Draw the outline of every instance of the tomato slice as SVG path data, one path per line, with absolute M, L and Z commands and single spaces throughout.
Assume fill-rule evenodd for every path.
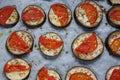
M 31 51 L 28 46 L 22 38 L 18 36 L 16 32 L 14 32 L 14 34 L 13 32 L 8 40 L 10 47 L 23 51 L 27 53 L 31 52 Z
M 56 80 L 55 77 L 51 76 L 48 74 L 48 70 L 47 69 L 43 67 L 38 73 L 39 80 Z
M 120 80 L 120 69 L 114 69 L 111 76 L 110 75 L 110 80 Z
M 96 7 L 95 7 L 91 4 L 88 2 L 84 3 L 83 3 L 80 5 L 84 10 L 89 22 L 91 23 L 89 24 L 94 24 L 96 22 L 98 15 L 98 13 Z
M 38 9 L 34 7 L 31 7 L 23 13 L 22 18 L 24 21 L 37 20 L 41 20 L 44 15 L 41 10 Z
M 0 24 L 2 25 L 6 24 L 6 22 L 14 10 L 15 8 L 15 6 L 7 6 L 1 9 L 0 10 Z
M 96 49 L 98 45 L 96 35 L 95 33 L 91 33 L 93 34 L 90 36 L 81 43 L 75 50 L 78 55 L 81 54 L 87 54 L 92 52 Z
M 110 46 L 112 50 L 112 51 L 117 52 L 120 47 L 120 38 L 116 38 L 112 43 Z
M 75 73 L 71 75 L 69 80 L 92 80 L 94 79 L 85 73 L 79 72 L 78 72 L 76 73 Z
M 56 49 L 62 46 L 63 45 L 63 41 L 56 40 L 52 39 L 47 39 L 46 37 L 42 36 L 39 38 L 39 41 L 42 45 L 48 49 Z
M 13 64 L 6 64 L 4 68 L 4 72 L 8 72 L 6 73 L 13 72 L 18 72 L 25 71 L 30 69 L 28 66 L 28 69 L 25 65 Z
M 68 23 L 69 15 L 67 9 L 64 5 L 60 4 L 55 4 L 51 6 L 52 9 L 56 15 L 57 15 L 61 25 L 62 26 L 66 25 Z
M 120 21 L 120 9 L 112 9 L 114 10 L 110 11 L 109 16 L 111 18 L 115 20 Z

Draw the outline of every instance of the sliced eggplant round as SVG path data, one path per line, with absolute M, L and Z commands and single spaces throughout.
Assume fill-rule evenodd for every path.
M 119 80 L 120 78 L 120 65 L 116 65 L 118 66 L 112 66 L 111 69 L 110 67 L 106 73 L 105 80 Z
M 28 53 L 30 53 L 32 50 L 34 41 L 31 34 L 27 32 L 22 30 L 18 30 L 18 31 L 13 32 L 8 38 L 6 42 L 6 46 L 8 51 L 13 54 L 16 55 L 22 55 Z
M 104 45 L 101 39 L 94 33 L 85 33 L 78 35 L 74 40 L 72 44 L 72 50 L 75 56 L 82 60 L 92 60 L 96 58 L 103 53 L 104 47 Z
M 117 30 L 113 32 L 109 34 L 109 35 L 106 40 L 106 46 L 110 54 L 117 55 L 115 56 L 120 56 L 120 46 L 119 48 L 120 42 L 120 30 Z
M 103 13 L 101 7 L 96 3 L 92 1 L 87 0 L 87 1 L 80 2 L 76 7 L 74 12 L 75 18 L 78 24 L 82 26 L 83 27 L 90 29 L 96 28 L 100 23 L 102 21 Z
M 18 21 L 19 20 L 19 16 L 18 12 L 16 8 L 16 6 L 12 5 L 14 6 L 6 6 L 0 9 L 0 25 L 4 27 L 11 27 L 15 25 Z
M 39 47 L 42 53 L 48 56 L 55 56 L 59 54 L 60 54 L 61 50 L 62 52 L 63 44 L 64 44 L 62 39 L 58 34 L 51 32 L 49 32 L 45 34 L 40 36 L 39 39 Z
M 67 72 L 66 77 L 66 79 L 64 80 L 98 80 L 95 74 L 88 68 L 81 66 L 77 66 L 72 68 Z
M 112 26 L 120 29 L 120 20 L 119 15 L 120 17 L 120 5 L 116 6 L 114 6 L 108 10 L 106 17 L 108 21 L 108 23 Z
M 11 60 L 10 60 L 5 64 L 4 68 L 4 72 L 7 78 L 11 80 L 22 80 L 26 79 L 29 75 L 31 70 L 31 66 L 28 64 L 29 63 L 24 60 L 19 58 L 15 58 Z
M 61 27 L 61 28 L 65 27 L 69 25 L 72 19 L 72 14 L 70 9 L 64 4 L 56 3 L 57 4 L 52 4 L 50 7 L 48 15 L 49 21 L 50 23 L 56 27 Z
M 52 69 L 44 68 L 44 67 L 40 69 L 37 75 L 37 80 L 51 80 L 49 79 L 56 80 L 62 80 L 61 77 L 58 72 Z M 44 74 L 45 74 L 45 75 L 44 76 Z
M 36 5 L 30 5 L 28 6 L 23 10 L 22 15 L 22 19 L 25 24 L 30 28 L 34 28 L 39 26 L 43 24 L 45 21 L 46 16 L 44 10 L 40 7 Z
M 111 5 L 120 5 L 120 1 L 118 0 L 107 0 L 107 2 Z

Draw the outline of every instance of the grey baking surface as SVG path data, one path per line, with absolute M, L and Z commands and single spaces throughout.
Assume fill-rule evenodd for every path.
M 30 76 L 27 80 L 34 80 L 36 79 L 36 75 L 39 69 L 44 66 L 50 68 L 57 70 L 61 75 L 62 76 L 62 80 L 65 80 L 65 75 L 67 71 L 68 70 L 73 67 L 76 66 L 84 66 L 89 68 L 93 71 L 94 71 L 98 78 L 98 80 L 104 80 L 105 78 L 105 74 L 108 68 L 114 65 L 120 65 L 120 63 L 119 58 L 114 57 L 108 54 L 108 52 L 104 46 L 104 51 L 102 55 L 98 58 L 96 60 L 90 61 L 82 61 L 75 58 L 71 50 L 71 45 L 74 38 L 78 35 L 84 32 L 96 32 L 96 34 L 102 38 L 103 42 L 104 42 L 109 33 L 110 33 L 116 29 L 112 27 L 108 24 L 107 23 L 105 16 L 105 14 L 103 15 L 103 19 L 100 25 L 97 29 L 93 30 L 86 30 L 81 28 L 81 26 L 77 25 L 75 21 L 73 16 L 72 16 L 73 18 L 71 24 L 67 27 L 63 29 L 57 29 L 51 26 L 49 22 L 48 21 L 48 15 L 47 15 L 50 5 L 54 3 L 63 3 L 67 5 L 72 11 L 72 13 L 73 13 L 75 6 L 80 2 L 84 0 L 0 0 L 0 8 L 4 6 L 11 5 L 16 5 L 20 16 L 22 11 L 27 5 L 34 4 L 41 6 L 44 10 L 46 14 L 46 21 L 43 25 L 38 28 L 34 29 L 28 29 L 22 22 L 20 17 L 18 24 L 11 28 L 4 28 L 0 27 L 0 80 L 7 80 L 7 79 L 3 73 L 3 68 L 5 63 L 9 60 L 15 57 L 16 57 L 7 52 L 6 49 L 5 45 L 7 37 L 11 34 L 10 33 L 16 30 L 25 30 L 31 33 L 34 38 L 34 44 L 33 51 L 29 54 L 19 57 L 26 60 L 32 65 Z M 46 33 L 47 32 L 55 32 L 59 34 L 62 38 L 64 41 L 64 47 L 61 53 L 58 57 L 52 58 L 47 57 L 43 56 L 41 52 L 38 49 L 38 42 L 39 36 Z M 106 3 L 106 1 L 98 0 L 96 0 L 98 4 L 102 5 L 107 11 L 111 6 Z

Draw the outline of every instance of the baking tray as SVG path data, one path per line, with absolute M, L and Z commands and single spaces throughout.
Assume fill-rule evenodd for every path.
M 73 12 L 76 6 L 79 2 L 83 1 L 85 0 L 0 0 L 0 8 L 4 6 L 11 5 L 16 5 L 18 11 L 21 16 L 22 9 L 23 10 L 27 5 L 34 4 L 35 4 L 42 7 L 44 10 L 46 14 L 46 21 L 41 27 L 34 29 L 28 29 L 22 22 L 20 17 L 19 21 L 14 27 L 10 28 L 4 28 L 0 27 L 0 80 L 7 80 L 7 79 L 3 73 L 3 68 L 5 63 L 9 60 L 15 57 L 16 57 L 7 52 L 6 49 L 5 45 L 7 37 L 11 34 L 11 32 L 18 30 L 25 30 L 32 34 L 32 37 L 33 35 L 35 41 L 34 44 L 33 51 L 29 54 L 19 57 L 26 60 L 32 65 L 32 67 L 31 72 L 29 78 L 26 80 L 34 80 L 36 79 L 36 75 L 39 69 L 44 66 L 50 68 L 57 70 L 60 74 L 62 78 L 62 80 L 65 80 L 66 71 L 75 66 L 84 66 L 89 68 L 93 71 L 94 71 L 98 78 L 98 80 L 104 80 L 105 78 L 105 74 L 108 68 L 114 65 L 120 65 L 120 63 L 119 58 L 114 57 L 109 55 L 109 54 L 105 47 L 104 46 L 104 51 L 102 55 L 98 58 L 92 61 L 82 61 L 76 58 L 73 54 L 71 50 L 71 45 L 74 38 L 78 35 L 85 32 L 96 32 L 96 34 L 102 38 L 103 42 L 105 42 L 105 40 L 109 33 L 116 30 L 116 29 L 110 26 L 107 22 L 105 17 L 105 13 L 111 6 L 107 4 L 107 2 L 103 0 L 96 0 L 96 1 L 102 8 L 104 12 L 103 19 L 100 25 L 97 29 L 93 30 L 86 30 L 82 28 L 80 27 L 82 26 L 77 25 L 74 19 L 74 17 Z M 39 36 L 46 33 L 47 32 L 55 32 L 59 34 L 61 36 L 64 41 L 64 47 L 60 55 L 57 57 L 52 58 L 41 55 L 43 54 L 39 51 L 38 42 Z M 71 24 L 67 27 L 63 29 L 57 29 L 53 27 L 52 26 L 48 21 L 48 13 L 50 5 L 54 3 L 63 3 L 65 4 L 71 9 L 73 18 Z

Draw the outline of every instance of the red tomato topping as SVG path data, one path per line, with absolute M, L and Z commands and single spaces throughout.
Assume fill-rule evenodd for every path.
M 120 69 L 114 69 L 111 76 L 110 75 L 110 80 L 120 80 Z
M 49 49 L 56 49 L 62 46 L 63 45 L 63 41 L 53 40 L 55 39 L 47 39 L 46 37 L 42 36 L 39 38 L 39 42 L 45 47 Z
M 6 64 L 4 68 L 4 72 L 9 72 L 7 73 L 12 72 L 18 72 L 25 71 L 31 69 L 29 67 L 27 68 L 26 66 L 17 64 Z
M 31 51 L 28 46 L 22 38 L 18 36 L 16 32 L 12 33 L 12 34 L 9 38 L 8 40 L 9 44 L 10 47 L 23 51 L 27 53 L 31 52 Z
M 87 54 L 92 52 L 96 49 L 98 45 L 96 35 L 94 32 L 93 34 L 83 41 L 75 50 L 77 53 L 78 54 Z
M 112 43 L 110 46 L 112 50 L 112 51 L 117 52 L 120 47 L 120 38 L 116 38 Z
M 51 7 L 55 14 L 57 15 L 60 22 L 61 26 L 65 26 L 68 22 L 69 16 L 67 9 L 64 5 L 60 4 L 53 4 Z
M 111 12 L 110 10 L 109 17 L 118 21 L 120 21 L 120 9 L 113 9 Z
M 75 73 L 71 75 L 69 80 L 92 80 L 94 79 L 85 73 L 79 72 L 78 72 L 76 73 Z
M 29 9 L 24 12 L 23 11 L 22 18 L 24 21 L 37 20 L 41 20 L 44 15 L 40 9 L 39 11 L 39 9 L 34 7 L 30 7 Z
M 90 24 L 94 24 L 96 22 L 98 15 L 98 13 L 96 7 L 95 7 L 91 4 L 88 2 L 84 3 L 83 2 L 80 6 L 84 9 L 86 15 L 90 23 Z
M 7 6 L 1 9 L 0 10 L 0 24 L 2 25 L 6 24 L 6 22 L 14 10 L 15 8 L 15 6 Z
M 55 77 L 51 76 L 48 74 L 48 70 L 47 69 L 43 67 L 38 73 L 39 80 L 56 80 Z

